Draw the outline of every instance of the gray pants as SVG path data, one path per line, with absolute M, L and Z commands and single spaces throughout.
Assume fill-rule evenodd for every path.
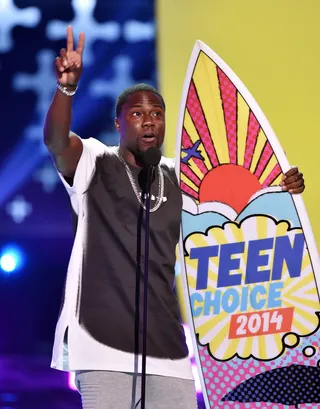
M 141 376 L 137 376 L 125 373 L 106 371 L 81 371 L 76 373 L 76 384 L 82 396 L 82 403 L 83 409 L 136 409 L 140 408 L 141 386 Z M 146 382 L 146 394 L 145 409 L 197 409 L 196 392 L 193 380 L 178 379 L 178 378 L 151 375 L 147 375 Z

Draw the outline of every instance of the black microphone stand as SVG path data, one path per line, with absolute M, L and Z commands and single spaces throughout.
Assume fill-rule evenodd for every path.
M 145 248 L 144 271 L 144 287 L 143 310 L 143 317 L 142 340 L 142 365 L 141 388 L 141 409 L 145 409 L 146 382 L 146 368 L 147 346 L 147 323 L 148 301 L 148 278 L 149 256 L 149 247 L 150 225 L 149 226 L 150 216 L 151 188 L 154 166 L 148 164 L 147 171 L 146 196 L 145 205 L 146 208 L 145 213 Z

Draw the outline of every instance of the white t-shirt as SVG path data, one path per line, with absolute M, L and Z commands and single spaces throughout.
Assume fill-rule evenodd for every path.
M 134 264 L 136 256 L 137 228 L 137 217 L 140 207 L 125 170 L 116 153 L 116 148 L 106 146 L 97 140 L 92 138 L 83 141 L 83 151 L 71 187 L 59 173 L 59 175 L 69 195 L 76 221 L 74 243 L 69 263 L 62 307 L 56 328 L 51 367 L 67 371 L 84 370 L 106 370 L 124 372 L 141 372 L 141 346 L 137 355 L 133 350 L 133 301 L 136 294 L 132 290 L 137 271 L 131 271 L 127 266 Z M 149 311 L 147 357 L 147 373 L 189 379 L 193 379 L 190 362 L 187 352 L 182 325 L 178 321 L 177 304 L 172 290 L 168 290 L 174 279 L 174 267 L 175 247 L 172 243 L 178 240 L 179 228 L 179 218 L 175 212 L 181 212 L 180 190 L 175 177 L 171 162 L 163 158 L 161 162 L 165 185 L 163 202 L 159 209 L 151 215 L 150 224 L 152 231 L 150 236 L 149 293 L 148 301 Z M 155 200 L 158 190 L 158 183 L 156 179 L 152 186 Z M 138 168 L 131 169 L 138 182 Z M 119 229 L 114 230 L 115 220 L 119 223 Z M 118 256 L 122 245 L 122 257 Z M 123 236 L 125 245 L 120 241 Z M 167 225 L 162 225 L 167 218 Z M 118 264 L 122 267 L 117 271 Z

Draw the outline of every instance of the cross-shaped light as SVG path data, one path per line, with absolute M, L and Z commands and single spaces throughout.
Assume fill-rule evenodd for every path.
M 32 205 L 25 200 L 23 196 L 18 196 L 13 199 L 13 201 L 8 204 L 6 208 L 7 213 L 11 216 L 15 223 L 22 223 L 25 219 L 26 217 L 32 213 Z
M 81 31 L 85 31 L 86 35 L 86 45 L 84 50 L 83 59 L 85 64 L 89 64 L 93 62 L 92 44 L 99 39 L 105 40 L 109 42 L 116 42 L 120 37 L 120 24 L 116 22 L 99 23 L 94 19 L 93 15 L 96 4 L 96 0 L 72 0 L 72 5 L 75 17 L 71 22 L 66 22 L 55 20 L 50 22 L 47 27 L 47 35 L 49 39 L 54 40 L 66 38 L 66 34 L 67 26 L 71 24 L 74 30 L 74 34 L 78 35 Z
M 41 18 L 41 13 L 39 9 L 35 7 L 29 7 L 22 9 L 19 8 L 15 5 L 13 0 L 1 0 L 0 3 L 0 52 L 7 52 L 11 50 L 13 46 L 13 43 L 11 35 L 12 29 L 17 25 L 21 25 L 25 27 L 35 27 L 39 22 Z
M 143 41 L 150 41 L 154 39 L 155 35 L 155 26 L 153 22 L 143 22 L 134 20 L 130 20 L 125 23 L 123 29 L 123 34 L 124 38 L 127 42 L 132 43 Z
M 24 138 L 31 141 L 37 141 L 41 142 L 41 151 L 40 153 L 47 157 L 48 153 L 48 150 L 44 143 L 42 143 L 43 141 L 43 124 L 35 124 L 31 123 L 25 130 L 24 134 Z
M 112 67 L 115 74 L 111 81 L 98 79 L 91 82 L 90 88 L 90 92 L 92 96 L 98 97 L 102 97 L 106 96 L 111 97 L 115 100 L 124 89 L 128 87 L 133 85 L 135 81 L 131 75 L 132 64 L 132 60 L 128 57 L 124 55 L 119 55 L 121 56 L 116 57 L 112 63 Z M 149 83 L 151 82 L 146 80 L 141 82 Z
M 59 178 L 57 172 L 54 168 L 52 164 L 50 163 L 51 164 L 47 164 L 40 169 L 35 173 L 34 178 L 36 181 L 41 183 L 43 189 L 46 193 L 50 193 L 54 191 L 55 188 L 59 182 Z
M 120 56 L 116 57 L 112 63 L 112 67 L 115 74 L 112 80 L 108 81 L 98 79 L 91 82 L 90 91 L 92 95 L 97 97 L 108 96 L 116 99 L 121 92 L 126 88 L 132 85 L 134 81 L 131 75 L 132 62 L 130 58 L 121 54 Z
M 38 70 L 35 74 L 19 73 L 16 74 L 13 80 L 13 86 L 16 91 L 31 91 L 37 95 L 36 103 L 36 110 L 42 120 L 49 106 L 56 84 L 53 73 L 53 63 L 56 55 L 50 50 L 44 49 L 37 53 L 36 57 Z

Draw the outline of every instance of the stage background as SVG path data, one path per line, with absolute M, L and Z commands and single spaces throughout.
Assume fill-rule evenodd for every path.
M 114 129 L 115 104 L 117 96 L 127 87 L 136 82 L 146 82 L 152 85 L 157 85 L 155 38 L 154 2 L 149 0 L 123 0 L 119 1 L 89 0 L 0 0 L 0 107 L 0 130 L 1 138 L 0 161 L 0 260 L 8 253 L 7 246 L 14 246 L 21 254 L 23 261 L 21 268 L 7 274 L 0 268 L 0 309 L 4 312 L 1 316 L 0 356 L 9 353 L 51 353 L 52 342 L 73 238 L 69 198 L 59 179 L 43 141 L 43 122 L 56 86 L 53 63 L 61 48 L 66 46 L 66 30 L 68 23 L 73 26 L 76 42 L 80 31 L 86 32 L 86 42 L 84 54 L 84 69 L 79 88 L 74 100 L 72 129 L 84 138 L 93 136 L 110 145 L 118 143 L 118 134 Z
M 67 374 L 50 369 L 51 350 L 73 238 L 69 198 L 58 177 L 42 141 L 42 131 L 45 115 L 56 86 L 53 63 L 61 48 L 65 46 L 66 26 L 72 24 L 77 39 L 80 31 L 85 31 L 87 38 L 84 59 L 84 73 L 75 99 L 72 129 L 85 138 L 94 136 L 107 144 L 118 144 L 118 135 L 114 129 L 115 101 L 121 91 L 136 82 L 146 82 L 157 86 L 154 0 L 0 0 L 0 237 L 0 408 L 39 409 L 75 409 L 80 407 L 80 395 L 70 389 Z
M 114 130 L 113 121 L 115 99 L 123 89 L 136 82 L 147 82 L 160 88 L 167 101 L 167 133 L 166 154 L 173 155 L 179 104 L 188 61 L 196 38 L 203 40 L 227 62 L 249 89 L 267 116 L 287 153 L 289 160 L 304 172 L 307 186 L 304 196 L 318 244 L 320 237 L 317 207 L 319 196 L 317 161 L 319 148 L 319 65 L 320 3 L 316 0 L 297 1 L 207 0 L 105 0 L 0 0 L 0 247 L 0 408 L 79 408 L 80 395 L 70 391 L 67 375 L 49 369 L 52 344 L 73 236 L 69 201 L 42 143 L 42 130 L 45 114 L 56 86 L 52 65 L 59 49 L 65 45 L 66 26 L 71 23 L 77 37 L 81 29 L 87 33 L 84 74 L 75 100 L 73 129 L 84 137 L 95 136 L 107 144 L 118 144 L 118 135 Z M 7 272 L 8 262 L 6 257 L 17 259 L 17 268 Z
M 216 52 L 228 64 L 247 87 L 267 117 L 286 153 L 291 165 L 297 165 L 303 173 L 306 181 L 306 190 L 303 195 L 319 249 L 320 241 L 320 221 L 318 215 L 318 209 L 320 196 L 318 163 L 320 144 L 320 102 L 319 98 L 320 84 L 318 79 L 320 70 L 320 27 L 319 23 L 320 11 L 320 2 L 316 0 L 307 0 L 303 2 L 296 0 L 270 0 L 266 1 L 246 0 L 174 0 L 158 0 L 156 13 L 158 26 L 157 30 L 159 85 L 167 104 L 167 133 L 165 149 L 166 154 L 170 156 L 174 154 L 175 135 L 182 88 L 187 66 L 195 40 L 200 39 Z

